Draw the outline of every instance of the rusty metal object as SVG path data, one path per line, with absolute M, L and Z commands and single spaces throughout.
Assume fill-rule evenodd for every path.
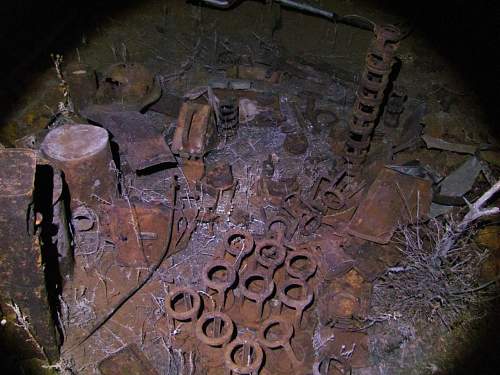
M 399 123 L 400 117 L 404 110 L 404 105 L 407 98 L 406 91 L 400 86 L 394 88 L 390 94 L 387 103 L 383 117 L 383 123 L 385 127 L 390 128 L 395 128 L 399 127 Z
M 357 327 L 354 319 L 362 316 L 362 301 L 359 297 L 348 291 L 330 292 L 326 291 L 326 294 L 322 295 L 318 304 L 318 317 L 321 324 L 325 326 L 334 326 L 343 329 L 356 329 Z
M 303 250 L 298 250 L 288 254 L 285 264 L 286 271 L 291 277 L 306 281 L 312 277 L 316 272 L 318 266 L 316 261 L 310 252 Z
M 186 249 L 193 234 L 197 227 L 199 219 L 200 210 L 196 208 L 186 208 L 178 211 L 174 218 L 174 224 L 175 224 L 173 236 L 173 243 L 175 246 L 173 250 L 170 254 L 171 255 Z
M 370 366 L 369 349 L 369 338 L 367 334 L 363 332 L 354 332 L 346 331 L 341 329 L 333 328 L 333 334 L 335 338 L 329 346 L 330 354 L 336 358 L 346 358 L 343 362 L 346 368 L 352 367 L 353 368 L 362 368 Z M 352 351 L 350 355 L 348 353 Z
M 196 325 L 196 337 L 206 345 L 214 347 L 221 347 L 227 344 L 231 340 L 234 330 L 234 324 L 231 319 L 227 314 L 220 312 L 207 312 L 201 316 Z
M 217 308 L 221 310 L 224 309 L 226 301 L 228 290 L 233 287 L 236 281 L 236 271 L 232 264 L 225 260 L 221 259 L 214 259 L 203 267 L 202 278 L 205 286 L 217 292 Z
M 226 346 L 224 356 L 226 368 L 229 370 L 229 374 L 246 374 L 248 375 L 257 374 L 262 366 L 264 361 L 264 351 L 257 341 L 251 335 L 240 335 L 236 339 Z
M 141 202 L 133 202 L 122 200 L 116 202 L 111 206 L 102 207 L 107 216 L 102 219 L 103 223 L 108 229 L 111 239 L 115 246 L 116 250 L 116 261 L 118 265 L 130 267 L 147 266 L 159 258 L 166 245 L 168 240 L 166 230 L 170 225 L 170 220 L 171 210 L 165 206 L 148 204 Z
M 181 107 L 172 143 L 172 151 L 177 154 L 183 157 L 196 157 L 201 158 L 214 146 L 216 132 L 212 109 L 210 105 L 201 104 L 190 102 L 184 102 Z
M 207 312 L 202 315 L 196 324 L 195 333 L 195 337 L 200 341 L 199 350 L 204 360 L 204 365 L 210 368 L 219 368 L 224 365 L 224 349 L 232 339 L 235 328 L 234 324 L 230 317 L 226 314 L 221 312 Z
M 291 154 L 296 155 L 300 155 L 304 154 L 307 150 L 309 145 L 307 138 L 304 133 L 297 132 L 295 133 L 289 133 L 285 138 L 283 145 L 284 150 Z
M 201 299 L 199 295 L 194 289 L 186 287 L 175 287 L 166 295 L 164 304 L 167 319 L 169 324 L 170 340 L 175 347 L 187 350 L 193 350 L 195 345 L 192 338 L 195 333 L 197 319 L 201 308 Z M 177 332 L 174 334 L 171 332 Z
M 389 242 L 397 226 L 403 223 L 410 223 L 427 216 L 432 198 L 432 185 L 430 181 L 423 179 L 404 175 L 387 168 L 383 168 L 378 175 L 361 202 L 347 229 L 348 233 L 354 236 L 378 243 L 385 244 Z
M 41 217 L 36 218 L 35 209 L 40 202 L 35 201 L 42 199 L 52 203 L 52 196 L 39 196 L 36 177 L 37 173 L 37 155 L 33 150 L 21 149 L 0 149 L 0 240 L 2 244 L 2 250 L 0 254 L 0 301 L 2 310 L 7 311 L 6 304 L 11 304 L 11 309 L 18 307 L 20 313 L 28 319 L 30 324 L 30 333 L 36 342 L 30 337 L 25 343 L 28 354 L 24 353 L 28 358 L 39 358 L 56 362 L 59 355 L 59 343 L 51 313 L 44 274 L 44 265 L 45 257 L 41 250 L 39 225 Z M 25 333 L 21 333 L 20 337 L 24 337 Z
M 251 254 L 254 249 L 255 243 L 254 239 L 250 232 L 235 228 L 227 232 L 224 237 L 223 244 L 225 252 L 228 253 L 234 257 L 234 264 L 233 266 L 236 271 L 240 270 L 241 263 L 247 256 Z
M 262 324 L 258 331 L 258 339 L 262 346 L 268 349 L 274 350 L 283 349 L 286 354 L 286 358 L 289 362 L 295 374 L 304 373 L 304 358 L 299 359 L 291 346 L 291 340 L 294 334 L 294 326 L 280 316 L 275 318 L 271 318 L 262 323 Z
M 110 148 L 108 134 L 104 129 L 90 125 L 77 125 L 64 125 L 52 130 L 48 133 L 41 146 L 42 153 L 52 165 L 64 172 L 65 181 L 68 185 L 72 207 L 78 206 L 83 203 L 94 208 L 101 201 L 112 202 L 116 195 L 117 187 L 116 168 L 113 161 Z
M 96 94 L 97 103 L 104 104 L 118 103 L 130 110 L 141 110 L 150 104 L 158 100 L 161 95 L 161 88 L 159 84 L 155 79 L 154 75 L 149 72 L 143 65 L 136 63 L 118 63 L 110 66 L 102 75 L 99 81 L 99 87 Z
M 201 181 L 204 176 L 205 172 L 205 165 L 202 159 L 183 159 L 181 168 L 185 177 L 187 181 L 190 185 L 195 185 Z
M 271 297 L 275 290 L 275 283 L 269 274 L 258 270 L 244 273 L 240 278 L 240 292 L 242 296 L 240 304 L 241 309 L 244 309 L 245 299 L 252 301 L 256 304 L 257 316 L 257 320 L 262 320 L 264 309 L 264 303 Z
M 276 240 L 269 239 L 265 239 L 258 242 L 256 246 L 255 253 L 255 267 L 260 266 L 264 268 L 271 278 L 273 277 L 276 270 L 279 267 L 284 263 L 286 256 L 286 249 L 281 243 Z
M 220 136 L 228 137 L 232 137 L 236 134 L 239 122 L 239 102 L 237 98 L 233 97 L 226 98 L 221 98 L 219 105 L 219 120 L 217 124 L 217 129 Z
M 374 31 L 375 35 L 369 48 L 366 59 L 366 65 L 360 81 L 349 125 L 349 134 L 346 140 L 345 151 L 345 155 L 349 164 L 348 173 L 355 177 L 360 174 L 360 169 L 365 160 L 375 125 L 379 117 L 380 107 L 383 101 L 385 91 L 389 81 L 389 76 L 395 61 L 394 56 L 399 44 L 401 33 L 397 28 L 391 25 L 377 25 Z
M 327 214 L 329 210 L 336 211 L 343 209 L 346 205 L 346 200 L 347 198 L 338 185 L 341 180 L 344 176 L 346 172 L 343 169 L 332 178 L 328 176 L 319 176 L 311 190 L 311 193 L 308 198 L 308 201 L 311 206 L 320 211 L 323 215 Z
M 233 189 L 235 185 L 235 183 L 232 172 L 232 169 L 230 165 L 226 163 L 216 163 L 216 164 L 207 166 L 207 171 L 204 179 L 206 191 L 211 195 L 214 196 L 218 195 L 225 191 Z
M 124 155 L 127 162 L 134 171 L 143 171 L 156 166 L 164 164 L 175 165 L 176 161 L 162 134 L 147 117 L 139 112 L 118 110 L 120 109 L 115 106 L 94 105 L 96 106 L 90 106 L 81 111 L 82 115 L 106 128 L 112 135 L 112 140 L 118 144 L 120 153 Z
M 184 287 L 176 287 L 168 293 L 165 299 L 165 307 L 166 313 L 174 319 L 182 322 L 191 320 L 192 321 L 196 321 L 201 305 L 201 299 L 197 292 L 190 288 Z M 178 309 L 177 305 L 183 301 L 184 305 L 182 309 Z
M 276 240 L 279 242 L 283 242 L 283 240 L 290 241 L 295 233 L 297 229 L 299 224 L 298 220 L 294 220 L 293 218 L 283 215 L 277 215 L 270 218 L 266 221 L 266 226 L 269 233 L 275 233 Z M 277 229 L 273 229 L 277 227 Z
M 318 318 L 321 325 L 326 326 L 333 326 L 340 329 L 359 330 L 362 326 L 365 319 L 369 311 L 372 291 L 372 284 L 364 278 L 362 274 L 353 267 L 349 271 L 332 279 L 330 282 L 324 282 L 318 292 L 319 298 L 317 308 Z
M 342 375 L 351 373 L 351 366 L 346 362 L 332 356 L 327 357 L 315 362 L 313 365 L 312 375 Z
M 302 319 L 304 310 L 312 304 L 314 297 L 314 293 L 311 289 L 306 282 L 298 279 L 290 279 L 279 285 L 277 293 L 278 297 L 282 304 L 286 306 L 295 310 L 295 317 L 294 324 L 297 328 L 301 326 Z M 295 289 L 301 290 L 299 295 L 292 296 L 290 292 Z
M 158 375 L 158 373 L 151 364 L 140 349 L 135 344 L 131 344 L 122 349 L 100 362 L 98 366 L 99 370 L 102 375 Z

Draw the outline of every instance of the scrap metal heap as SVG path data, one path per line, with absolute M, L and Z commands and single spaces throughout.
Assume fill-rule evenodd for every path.
M 1 239 L 5 249 L 0 260 L 2 290 L 8 291 L 9 300 L 0 301 L 2 312 L 8 306 L 16 311 L 18 321 L 28 314 L 32 326 L 24 328 L 35 344 L 37 355 L 55 363 L 59 354 L 55 323 L 43 325 L 57 315 L 59 331 L 64 335 L 63 358 L 76 363 L 83 373 L 132 374 L 186 373 L 195 374 L 341 374 L 370 365 L 369 331 L 372 282 L 398 259 L 389 243 L 398 225 L 428 218 L 435 182 L 421 165 L 387 166 L 384 158 L 372 169 L 370 179 L 352 189 L 351 180 L 360 176 L 384 101 L 401 34 L 393 25 L 376 26 L 358 89 L 300 61 L 289 60 L 278 67 L 255 64 L 233 56 L 217 59 L 234 61 L 225 76 L 181 95 L 159 92 L 158 80 L 139 64 L 115 64 L 106 71 L 98 89 L 81 76 L 68 78 L 78 99 L 80 124 L 62 124 L 44 132 L 28 149 L 0 150 L 0 203 Z M 403 133 L 394 152 L 413 144 L 410 128 L 397 129 L 407 95 L 400 90 L 391 94 L 385 117 L 385 128 Z M 44 283 L 42 266 L 54 245 L 63 288 L 51 317 L 45 310 L 51 285 Z M 345 138 L 327 140 L 347 119 L 338 107 L 354 102 L 348 124 L 344 155 L 335 154 L 329 142 L 342 142 Z M 51 178 L 39 181 L 51 185 L 33 198 L 35 175 L 40 168 L 51 168 Z M 297 81 L 308 89 L 297 92 Z M 46 207 L 38 203 L 45 198 L 50 203 Z

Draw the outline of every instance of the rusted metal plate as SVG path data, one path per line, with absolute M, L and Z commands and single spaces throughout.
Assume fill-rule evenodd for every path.
M 181 107 L 175 132 L 172 144 L 172 151 L 183 156 L 189 156 L 202 157 L 209 149 L 214 139 L 215 131 L 212 110 L 209 105 L 190 102 L 185 102 Z
M 352 332 L 334 328 L 332 332 L 335 338 L 330 348 L 330 353 L 334 355 L 337 358 L 342 358 L 353 368 L 362 368 L 370 366 L 369 343 L 369 336 L 363 332 Z
M 232 168 L 229 164 L 225 163 L 215 163 L 215 164 L 207 166 L 207 169 L 204 181 L 208 192 L 212 195 L 216 195 L 220 191 L 225 191 L 233 188 L 234 184 L 234 180 L 232 172 Z
M 354 236 L 378 243 L 385 244 L 389 242 L 398 224 L 410 223 L 427 216 L 432 198 L 431 182 L 423 179 L 400 174 L 387 168 L 383 168 L 369 189 L 350 222 L 347 232 Z
M 109 131 L 112 135 L 112 140 L 118 144 L 120 153 L 124 154 L 127 162 L 134 171 L 141 171 L 162 164 L 175 164 L 176 161 L 162 134 L 147 117 L 139 112 L 131 111 L 121 111 L 114 105 L 97 105 L 90 106 L 81 111 L 81 114 L 88 119 L 101 125 Z
M 35 183 L 37 155 L 33 150 L 21 149 L 2 149 L 0 153 L 0 239 L 1 246 L 0 257 L 0 298 L 8 303 L 14 308 L 18 308 L 16 315 L 22 314 L 30 321 L 31 333 L 39 345 L 34 345 L 30 338 L 25 345 L 32 346 L 35 356 L 44 359 L 45 355 L 54 362 L 59 357 L 58 341 L 48 301 L 44 272 L 44 267 L 38 232 L 35 223 Z M 49 194 L 46 198 L 50 203 L 53 197 Z M 19 324 L 14 320 L 6 324 Z M 44 354 L 40 352 L 39 347 L 43 348 Z
M 100 362 L 99 366 L 99 370 L 102 375 L 158 375 L 158 373 L 140 349 L 134 344 L 132 344 L 122 349 L 116 353 Z
M 152 205 L 140 202 L 130 202 L 130 206 L 126 201 L 117 201 L 113 206 L 106 206 L 106 219 L 110 236 L 116 248 L 116 262 L 121 265 L 130 267 L 145 266 L 153 263 L 157 261 L 163 252 L 168 241 L 167 234 L 170 221 L 170 209 L 164 206 L 156 205 Z

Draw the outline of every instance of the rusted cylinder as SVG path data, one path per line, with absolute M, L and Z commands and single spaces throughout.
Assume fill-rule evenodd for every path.
M 109 142 L 109 137 L 106 130 L 96 126 L 81 124 L 63 125 L 49 132 L 41 145 L 42 154 L 50 163 L 64 172 L 65 180 L 68 186 L 71 199 L 71 206 L 76 207 L 82 205 L 94 206 L 99 202 L 112 202 L 116 194 L 117 186 L 117 179 Z

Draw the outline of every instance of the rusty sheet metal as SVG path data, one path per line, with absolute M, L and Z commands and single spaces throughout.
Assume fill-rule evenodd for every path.
M 428 215 L 432 197 L 431 181 L 400 174 L 387 168 L 383 168 L 369 189 L 350 222 L 347 232 L 354 236 L 378 243 L 385 244 L 389 242 L 397 226 L 401 224 L 414 222 L 418 218 L 423 218 Z
M 370 366 L 369 337 L 365 332 L 352 332 L 334 328 L 332 332 L 335 338 L 329 346 L 330 352 L 335 358 L 344 358 L 346 364 L 353 368 L 364 368 Z
M 183 159 L 181 167 L 185 177 L 187 181 L 190 185 L 195 185 L 201 181 L 204 176 L 205 172 L 205 165 L 203 159 Z
M 144 266 L 151 264 L 158 260 L 163 252 L 168 241 L 167 234 L 170 221 L 170 209 L 164 206 L 158 205 L 153 205 L 140 202 L 130 202 L 130 206 L 126 201 L 117 201 L 111 206 L 105 206 L 106 214 L 106 218 L 102 221 L 107 225 L 110 236 L 116 248 L 116 262 L 120 265 L 131 267 Z
M 172 151 L 184 157 L 192 156 L 197 157 L 203 157 L 213 144 L 216 131 L 214 122 L 212 109 L 209 105 L 190 102 L 186 102 L 181 105 L 176 129 L 174 135 L 172 145 Z
M 131 168 L 135 171 L 141 171 L 162 164 L 175 164 L 176 161 L 160 130 L 144 115 L 139 112 L 131 111 L 120 111 L 115 105 L 96 105 L 87 107 L 80 113 L 88 119 L 101 125 L 109 131 L 112 136 L 112 140 L 118 144 L 120 153 L 124 154 L 127 161 Z
M 99 370 L 102 375 L 158 375 L 158 372 L 153 367 L 141 350 L 134 344 L 127 346 L 109 357 L 100 362 L 98 366 Z
M 31 327 L 30 332 L 42 348 L 43 354 L 30 338 L 24 345 L 28 348 L 32 348 L 31 355 L 23 352 L 19 354 L 31 358 L 37 357 L 43 359 L 47 356 L 51 361 L 56 361 L 59 355 L 58 341 L 48 301 L 39 235 L 35 222 L 34 200 L 35 194 L 35 178 L 37 170 L 37 159 L 35 151 L 24 149 L 2 149 L 0 153 L 0 239 L 1 246 L 0 257 L 0 301 L 2 305 L 6 302 L 14 307 L 18 307 L 21 314 L 27 317 Z M 14 314 L 13 321 L 8 320 L 6 324 L 13 325 L 18 324 Z M 45 198 L 50 202 L 52 198 L 50 195 Z

